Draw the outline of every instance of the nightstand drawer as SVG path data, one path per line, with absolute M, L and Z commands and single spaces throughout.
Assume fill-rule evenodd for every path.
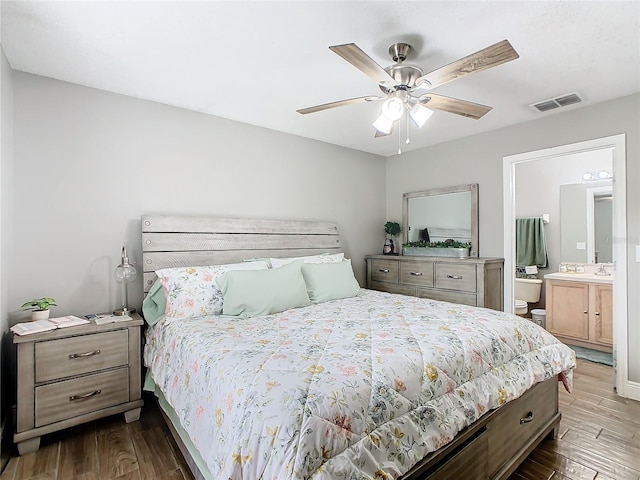
M 72 337 L 35 343 L 35 379 L 37 383 L 73 376 L 128 364 L 128 330 L 117 330 L 115 331 Z
M 441 263 L 436 263 L 435 270 L 435 286 L 438 288 L 461 291 L 468 292 L 476 292 L 476 265 L 465 265 Z
M 128 367 L 118 369 L 41 386 L 35 388 L 35 426 L 38 427 L 115 405 L 129 402 L 129 390 Z

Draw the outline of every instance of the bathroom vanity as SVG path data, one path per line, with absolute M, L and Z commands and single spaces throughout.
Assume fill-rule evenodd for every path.
M 594 349 L 607 352 L 612 352 L 613 337 L 613 298 L 612 291 L 613 277 L 609 276 L 586 273 L 559 273 L 545 274 L 546 290 L 546 327 L 548 331 L 565 343 Z

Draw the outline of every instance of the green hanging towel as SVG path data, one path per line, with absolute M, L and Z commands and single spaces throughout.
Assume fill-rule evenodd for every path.
M 541 217 L 535 217 L 531 218 L 520 218 L 516 219 L 516 265 L 522 267 L 535 265 L 541 268 L 546 268 L 549 266 L 548 261 L 548 256 L 544 231 L 544 225 Z

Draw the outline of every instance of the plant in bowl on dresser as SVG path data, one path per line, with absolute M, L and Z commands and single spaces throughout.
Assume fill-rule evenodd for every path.
M 24 303 L 21 308 L 25 310 L 32 310 L 31 316 L 32 320 L 43 320 L 49 318 L 50 311 L 49 308 L 51 306 L 57 306 L 54 299 L 50 297 L 44 297 L 33 299 Z
M 471 245 L 471 242 L 462 242 L 452 239 L 445 239 L 447 240 L 434 242 L 422 241 L 410 242 L 403 244 L 403 250 L 405 255 L 432 256 L 439 256 L 463 258 L 468 257 Z

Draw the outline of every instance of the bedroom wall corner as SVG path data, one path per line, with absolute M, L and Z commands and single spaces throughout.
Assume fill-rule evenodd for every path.
M 119 290 L 112 276 L 125 242 L 131 259 L 141 265 L 140 215 L 145 214 L 167 214 L 333 221 L 338 224 L 345 253 L 352 258 L 357 279 L 364 285 L 365 272 L 364 255 L 380 251 L 385 200 L 385 158 L 374 155 L 200 113 L 24 73 L 15 72 L 15 179 L 13 201 L 15 206 L 13 240 L 11 306 L 34 296 L 51 295 L 59 302 L 54 315 L 111 310 L 119 306 Z M 139 307 L 142 300 L 142 278 L 129 291 L 132 306 Z M 47 171 L 46 176 L 33 176 L 33 171 Z M 39 226 L 29 220 L 37 216 Z
M 13 72 L 0 43 L 0 333 L 1 337 L 0 342 L 0 472 L 8 461 L 12 439 L 12 428 L 10 410 L 13 389 L 8 366 L 10 362 L 8 358 L 11 345 L 8 329 L 9 305 L 9 268 L 8 261 L 11 252 L 12 210 L 13 136 Z

